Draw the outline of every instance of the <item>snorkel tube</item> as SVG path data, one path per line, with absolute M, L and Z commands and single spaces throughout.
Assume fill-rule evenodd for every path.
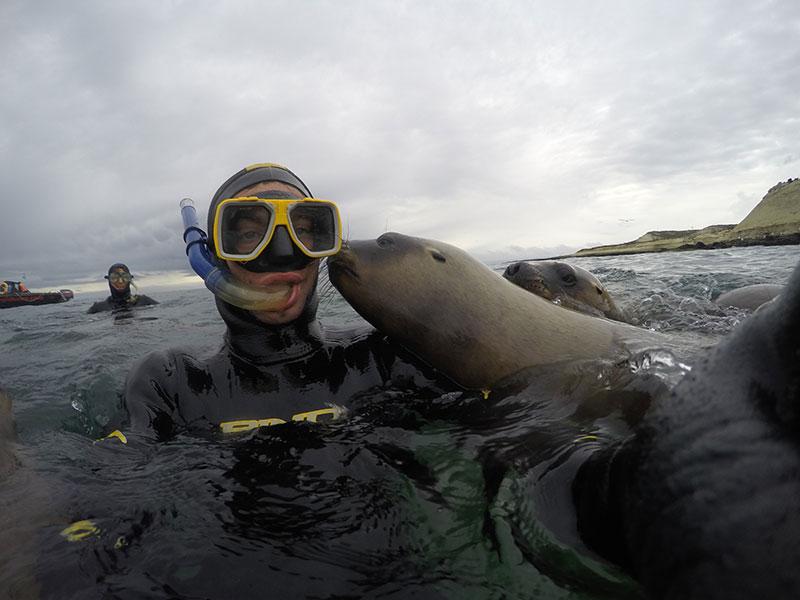
M 247 310 L 274 310 L 284 305 L 291 295 L 291 286 L 281 285 L 274 292 L 252 287 L 238 281 L 227 271 L 213 264 L 207 244 L 207 237 L 205 232 L 199 228 L 193 200 L 185 197 L 180 203 L 184 232 L 183 237 L 186 244 L 186 252 L 192 268 L 204 281 L 207 288 L 223 301 Z

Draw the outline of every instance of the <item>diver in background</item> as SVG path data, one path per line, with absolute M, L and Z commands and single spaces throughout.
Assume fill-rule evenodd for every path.
M 218 310 L 227 327 L 221 349 L 213 355 L 200 357 L 182 349 L 155 351 L 141 358 L 129 371 L 123 393 L 121 411 L 111 419 L 108 429 L 125 428 L 142 431 L 164 440 L 185 429 L 228 434 L 295 421 L 324 422 L 345 416 L 359 398 L 389 386 L 438 396 L 455 385 L 367 325 L 354 330 L 325 331 L 317 319 L 319 259 L 337 253 L 342 239 L 338 210 L 333 203 L 313 198 L 307 186 L 293 173 L 280 165 L 258 164 L 243 169 L 224 182 L 212 198 L 208 215 L 208 239 L 197 227 L 188 227 L 185 236 L 193 268 L 205 279 L 207 287 L 214 292 Z M 264 305 L 253 304 L 252 298 L 273 298 Z M 200 239 L 192 241 L 190 229 Z
M 89 314 L 106 311 L 117 311 L 131 308 L 158 304 L 158 302 L 148 296 L 141 294 L 132 295 L 130 288 L 134 277 L 127 266 L 121 263 L 116 263 L 110 267 L 105 278 L 108 282 L 111 295 L 102 301 L 95 302 L 86 313 Z

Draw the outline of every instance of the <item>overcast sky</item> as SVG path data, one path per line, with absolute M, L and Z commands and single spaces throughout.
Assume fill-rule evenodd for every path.
M 318 197 L 338 202 L 347 238 L 374 238 L 386 230 L 448 241 L 488 262 L 548 256 L 595 245 L 629 241 L 653 229 L 684 229 L 741 221 L 775 183 L 800 176 L 800 19 L 797 0 L 549 1 L 219 0 L 52 1 L 2 0 L 0 7 L 0 184 L 0 280 L 25 277 L 30 288 L 101 280 L 111 262 L 127 262 L 147 292 L 147 276 L 187 267 L 178 204 L 182 197 L 194 198 L 203 224 L 211 195 L 226 178 L 248 164 L 277 161 L 295 171 Z

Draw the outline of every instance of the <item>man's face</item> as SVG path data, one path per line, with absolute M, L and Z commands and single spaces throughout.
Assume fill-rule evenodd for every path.
M 288 323 L 298 318 L 304 309 L 307 299 L 315 284 L 318 274 L 319 259 L 315 259 L 299 271 L 257 273 L 246 270 L 237 261 L 226 261 L 231 274 L 240 281 L 250 286 L 271 291 L 288 286 L 291 290 L 290 297 L 284 305 L 276 310 L 251 311 L 258 320 L 267 324 L 275 325 Z M 279 182 L 262 182 L 240 191 L 236 197 L 246 197 L 260 192 L 276 190 L 290 193 L 300 200 L 305 195 L 292 186 Z M 257 230 L 260 225 L 257 219 L 241 219 L 236 226 L 241 235 L 242 243 L 246 244 L 248 232 Z
M 114 268 L 108 276 L 111 287 L 119 291 L 124 291 L 130 283 L 131 279 L 130 275 L 123 268 Z

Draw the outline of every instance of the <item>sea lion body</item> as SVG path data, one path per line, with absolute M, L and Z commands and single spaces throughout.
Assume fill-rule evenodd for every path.
M 629 322 L 627 315 L 616 304 L 606 288 L 594 274 L 581 267 L 558 261 L 543 261 L 529 262 L 521 261 L 509 265 L 503 273 L 503 277 L 526 290 L 571 310 L 624 322 Z
M 332 283 L 361 316 L 405 347 L 464 387 L 475 389 L 491 389 L 500 380 L 527 367 L 608 356 L 626 356 L 632 351 L 654 343 L 654 335 L 646 330 L 566 310 L 511 283 L 463 250 L 441 242 L 387 232 L 376 240 L 348 242 L 339 253 L 328 260 L 329 275 Z
M 779 295 L 783 286 L 775 284 L 755 284 L 735 289 L 728 292 L 724 293 L 714 300 L 715 304 L 721 307 L 732 307 L 750 310 L 755 310 L 764 304 L 771 301 Z

